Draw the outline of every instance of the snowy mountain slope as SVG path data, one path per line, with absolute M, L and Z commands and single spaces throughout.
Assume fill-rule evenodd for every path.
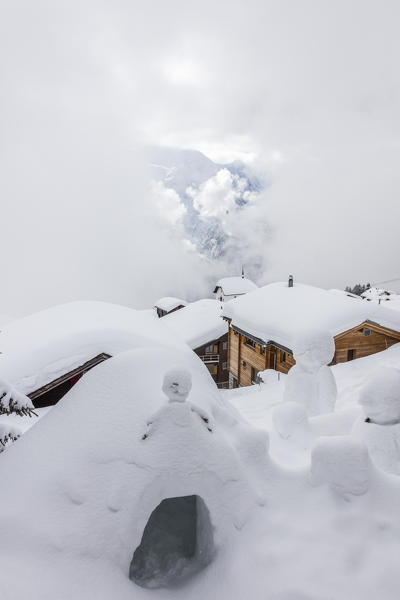
M 165 190 L 172 190 L 176 195 L 176 200 L 181 203 L 183 228 L 187 238 L 201 255 L 215 259 L 234 261 L 239 265 L 243 262 L 256 265 L 260 262 L 257 251 L 247 240 L 242 240 L 239 223 L 248 214 L 247 209 L 256 202 L 263 188 L 261 182 L 253 175 L 245 164 L 238 161 L 228 164 L 219 164 L 212 161 L 199 151 L 160 147 L 150 147 L 147 152 L 151 179 L 158 184 L 157 192 L 161 193 Z M 255 278 L 256 274 L 248 273 Z M 160 201 L 161 209 L 164 204 Z

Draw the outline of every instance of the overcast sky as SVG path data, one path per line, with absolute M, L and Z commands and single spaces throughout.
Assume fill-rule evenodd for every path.
M 0 312 L 20 315 L 55 303 L 80 298 L 91 298 L 149 307 L 158 295 L 205 293 L 206 273 L 219 270 L 182 243 L 181 231 L 170 223 L 148 185 L 143 144 L 160 144 L 201 150 L 215 161 L 243 160 L 270 183 L 253 209 L 240 217 L 250 239 L 257 234 L 265 267 L 260 283 L 285 277 L 292 271 L 297 280 L 328 287 L 400 277 L 399 250 L 400 133 L 399 2 L 298 0 L 221 2 L 163 1 L 0 1 L 0 192 L 2 232 Z

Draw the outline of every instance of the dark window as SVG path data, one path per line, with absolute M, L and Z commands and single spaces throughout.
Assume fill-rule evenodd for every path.
M 208 345 L 210 346 L 206 346 L 205 351 L 205 352 L 209 354 L 213 354 L 213 345 Z
M 265 348 L 264 346 L 260 346 L 260 353 L 261 355 L 265 355 Z
M 350 361 L 354 359 L 355 350 L 353 349 L 351 349 L 347 351 L 347 360 Z
M 252 366 L 251 373 L 251 379 L 252 383 L 258 383 L 259 377 L 258 378 L 259 371 L 253 367 Z
M 246 361 L 242 361 L 242 366 L 244 369 L 248 366 L 247 365 Z
M 284 363 L 286 362 L 286 352 L 281 351 L 281 362 Z
M 256 343 L 252 340 L 249 338 L 245 338 L 245 345 L 251 347 L 253 349 L 257 348 L 256 347 Z
M 364 336 L 370 336 L 371 334 L 371 330 L 369 329 L 364 329 L 363 332 Z
M 228 342 L 223 342 L 223 350 L 227 350 L 228 346 Z
M 227 362 L 223 362 L 222 368 L 224 369 L 222 370 L 226 370 L 227 368 Z

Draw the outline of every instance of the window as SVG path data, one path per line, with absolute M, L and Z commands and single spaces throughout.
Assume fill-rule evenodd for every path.
M 219 350 L 219 344 L 217 343 L 216 342 L 213 346 L 213 352 L 214 354 L 218 354 Z
M 227 350 L 228 346 L 228 342 L 223 342 L 223 350 Z
M 363 329 L 363 335 L 366 336 L 370 336 L 371 334 L 371 330 L 369 329 Z
M 254 349 L 256 348 L 256 343 L 252 340 L 249 338 L 245 338 L 245 345 Z
M 223 362 L 222 366 L 223 370 L 227 370 L 227 362 Z
M 213 345 L 208 345 L 210 346 L 206 346 L 205 351 L 205 352 L 209 354 L 213 354 Z
M 206 365 L 208 369 L 211 374 L 212 375 L 216 375 L 217 373 L 218 368 L 216 364 L 208 364 Z
M 235 336 L 238 336 L 239 335 L 237 331 L 234 330 L 233 332 Z
M 347 360 L 350 361 L 354 359 L 355 351 L 354 349 L 349 349 L 347 352 Z
M 260 353 L 261 355 L 265 355 L 265 346 L 260 346 Z
M 281 351 L 280 356 L 281 354 L 281 361 L 282 363 L 286 363 L 286 352 Z

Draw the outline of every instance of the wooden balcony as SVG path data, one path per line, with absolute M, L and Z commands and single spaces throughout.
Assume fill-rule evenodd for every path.
M 205 363 L 218 363 L 219 361 L 219 354 L 205 354 L 207 355 L 202 355 L 198 357 Z

